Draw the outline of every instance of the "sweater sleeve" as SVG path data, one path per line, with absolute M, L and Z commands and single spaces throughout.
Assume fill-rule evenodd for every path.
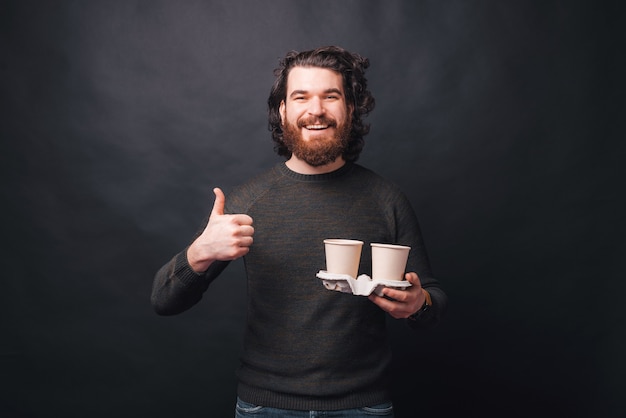
M 438 280 L 432 274 L 430 263 L 417 217 L 409 201 L 403 193 L 399 193 L 396 202 L 394 213 L 397 237 L 396 238 L 397 242 L 412 246 L 407 265 L 407 272 L 413 272 L 417 273 L 423 288 L 429 292 L 432 302 L 432 306 L 415 320 L 406 320 L 410 327 L 414 329 L 429 328 L 433 327 L 439 323 L 447 308 L 448 299 Z
M 196 273 L 190 266 L 187 260 L 186 254 L 187 248 L 176 255 L 157 272 L 154 279 L 151 296 L 151 303 L 156 313 L 160 315 L 174 315 L 187 310 L 199 302 L 210 284 L 224 269 L 230 263 L 225 261 L 215 261 L 205 273 Z

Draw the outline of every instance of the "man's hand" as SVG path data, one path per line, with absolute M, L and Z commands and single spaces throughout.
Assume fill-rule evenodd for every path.
M 415 272 L 405 273 L 405 279 L 413 285 L 403 290 L 384 287 L 382 291 L 384 298 L 373 293 L 369 295 L 369 299 L 393 317 L 397 319 L 406 318 L 420 310 L 426 301 L 418 275 Z M 389 300 L 388 298 L 394 299 Z
M 214 188 L 215 202 L 206 227 L 202 233 L 190 246 L 187 251 L 187 259 L 192 269 L 197 272 L 204 272 L 215 260 L 227 261 L 239 258 L 248 253 L 253 241 L 254 229 L 252 225 L 253 221 L 250 216 L 244 214 L 224 215 L 225 195 L 221 189 Z

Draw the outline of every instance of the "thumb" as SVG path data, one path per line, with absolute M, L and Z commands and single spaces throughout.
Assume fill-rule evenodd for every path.
M 225 197 L 224 193 L 221 189 L 216 187 L 216 188 L 212 189 L 215 194 L 215 199 L 213 207 L 211 214 L 211 216 L 220 215 L 224 215 Z
M 413 272 L 410 272 L 405 274 L 405 279 L 414 285 L 418 285 L 421 286 L 421 282 L 417 273 Z

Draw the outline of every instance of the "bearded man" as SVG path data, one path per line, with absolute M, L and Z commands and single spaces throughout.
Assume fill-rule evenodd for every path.
M 356 163 L 370 127 L 361 120 L 374 108 L 374 100 L 367 86 L 365 75 L 369 60 L 334 45 L 303 52 L 290 52 L 281 60 L 269 98 L 269 124 L 277 153 L 287 159 L 226 195 L 218 188 L 214 188 L 215 200 L 211 213 L 190 245 L 157 271 L 153 286 L 152 302 L 156 312 L 162 315 L 178 314 L 199 302 L 208 287 L 232 260 L 243 257 L 247 276 L 247 323 L 238 377 L 236 417 L 310 417 L 319 412 L 332 417 L 394 416 L 389 384 L 390 349 L 387 340 L 386 313 L 397 319 L 403 319 L 415 330 L 436 324 L 446 309 L 447 297 L 432 275 L 416 216 L 407 198 L 395 185 Z M 367 249 L 370 243 L 394 243 L 411 247 L 405 278 L 412 285 L 404 289 L 384 288 L 381 295 L 374 293 L 366 297 L 327 290 L 315 274 L 326 265 L 323 242 L 327 238 L 351 238 L 363 241 Z M 359 271 L 365 273 L 371 270 L 371 253 L 363 250 Z

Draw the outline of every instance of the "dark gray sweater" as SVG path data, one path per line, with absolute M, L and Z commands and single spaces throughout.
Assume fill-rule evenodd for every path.
M 254 219 L 254 243 L 244 261 L 248 279 L 247 320 L 241 366 L 237 374 L 239 379 L 238 396 L 249 402 L 270 407 L 306 410 L 336 410 L 377 404 L 390 400 L 386 376 L 391 357 L 385 324 L 387 314 L 365 297 L 327 290 L 315 274 L 325 267 L 324 238 L 358 239 L 364 242 L 359 274 L 371 274 L 371 254 L 369 244 L 373 242 L 402 244 L 412 246 L 406 271 L 415 271 L 433 299 L 433 306 L 419 322 L 408 321 L 414 327 L 436 324 L 446 306 L 446 296 L 432 276 L 415 214 L 405 196 L 392 184 L 359 165 L 347 164 L 335 172 L 322 175 L 302 175 L 291 171 L 282 163 L 234 191 L 226 197 L 226 213 L 246 213 Z M 154 281 L 152 303 L 157 312 L 164 315 L 175 314 L 188 309 L 200 300 L 203 293 L 228 263 L 216 262 L 203 274 L 197 274 L 188 266 L 185 249 L 159 270 Z

